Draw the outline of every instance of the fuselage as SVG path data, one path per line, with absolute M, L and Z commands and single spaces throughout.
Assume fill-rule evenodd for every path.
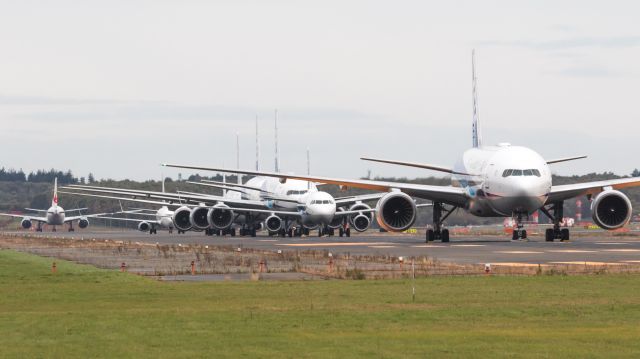
M 466 188 L 468 199 L 465 209 L 474 215 L 483 217 L 510 216 L 518 214 L 527 215 L 533 213 L 545 204 L 551 189 L 552 182 L 550 169 L 546 161 L 537 153 L 529 148 L 504 144 L 496 146 L 473 148 L 466 151 L 454 167 L 455 171 L 464 174 L 453 174 L 451 185 Z
M 168 207 L 164 206 L 163 205 L 156 213 L 156 219 L 158 224 L 164 228 L 173 228 L 174 224 L 173 223 L 173 219 L 172 219 L 174 212 L 168 209 Z
M 47 224 L 50 225 L 63 225 L 64 223 L 65 217 L 65 213 L 64 209 L 56 204 L 54 204 L 47 210 L 46 214 Z

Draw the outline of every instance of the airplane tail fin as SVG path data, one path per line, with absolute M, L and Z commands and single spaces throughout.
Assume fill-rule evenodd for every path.
M 474 148 L 481 147 L 482 145 L 481 129 L 480 128 L 478 109 L 477 84 L 476 70 L 475 61 L 475 48 L 472 52 L 472 88 L 473 108 L 473 112 L 472 139 L 473 143 L 472 144 Z
M 58 190 L 57 181 L 57 177 L 55 177 L 54 180 L 54 190 L 52 202 L 52 206 L 57 206 L 58 202 L 58 196 L 57 194 Z

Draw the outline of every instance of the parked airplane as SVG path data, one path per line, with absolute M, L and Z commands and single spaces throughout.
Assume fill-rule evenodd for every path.
M 609 180 L 567 185 L 552 185 L 551 164 L 585 158 L 584 156 L 547 160 L 529 148 L 502 143 L 495 146 L 483 146 L 478 115 L 475 64 L 475 58 L 472 53 L 473 109 L 472 148 L 464 152 L 454 167 L 450 168 L 428 164 L 369 158 L 361 158 L 365 160 L 433 170 L 451 174 L 452 186 L 439 186 L 364 180 L 357 180 L 254 171 L 242 171 L 213 167 L 176 164 L 163 164 L 168 167 L 275 177 L 281 181 L 300 180 L 388 192 L 378 203 L 376 210 L 376 218 L 381 227 L 390 231 L 402 231 L 408 229 L 415 222 L 416 206 L 411 196 L 433 201 L 433 227 L 427 231 L 426 240 L 440 239 L 444 242 L 449 242 L 449 231 L 443 227 L 443 223 L 454 210 L 460 208 L 476 216 L 485 217 L 514 217 L 518 227 L 513 233 L 513 240 L 528 238 L 522 219 L 539 210 L 553 221 L 553 228 L 546 229 L 545 241 L 570 240 L 569 229 L 559 227 L 563 217 L 563 204 L 565 200 L 585 195 L 590 199 L 594 222 L 603 229 L 612 230 L 622 227 L 631 219 L 632 209 L 628 196 L 618 191 L 624 188 L 640 186 L 640 177 Z
M 74 231 L 73 222 L 78 221 L 78 227 L 83 229 L 89 227 L 89 218 L 93 218 L 105 215 L 105 213 L 100 214 L 84 215 L 81 214 L 76 216 L 66 217 L 66 213 L 72 212 L 76 212 L 80 213 L 88 208 L 78 208 L 65 211 L 62 207 L 58 205 L 58 198 L 57 178 L 54 179 L 54 190 L 51 207 L 49 209 L 45 210 L 26 208 L 26 210 L 45 214 L 42 216 L 31 216 L 0 213 L 0 216 L 5 216 L 17 218 L 22 218 L 21 225 L 24 229 L 30 229 L 35 221 L 37 224 L 36 231 L 41 232 L 42 230 L 42 224 L 53 226 L 51 231 L 56 232 L 56 226 L 60 226 L 65 224 L 69 225 L 68 231 L 70 232 Z

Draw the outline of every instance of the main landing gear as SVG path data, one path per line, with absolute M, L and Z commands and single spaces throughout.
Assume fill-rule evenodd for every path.
M 155 227 L 151 227 L 149 230 L 149 234 L 157 234 L 157 229 Z
M 443 229 L 443 222 L 452 214 L 456 207 L 452 207 L 447 210 L 441 202 L 433 202 L 433 228 L 427 230 L 426 237 L 426 243 L 436 240 L 440 240 L 444 243 L 449 242 L 449 229 Z
M 512 236 L 512 240 L 527 239 L 527 231 L 523 228 L 524 226 L 522 222 L 523 220 L 523 214 L 521 213 L 517 213 L 516 216 L 516 221 L 517 227 L 513 232 Z
M 545 240 L 548 242 L 553 242 L 556 238 L 562 241 L 566 241 L 570 240 L 570 233 L 568 228 L 560 229 L 560 223 L 563 218 L 563 201 L 554 203 L 548 208 L 544 207 L 540 209 L 545 215 L 553 221 L 553 228 L 550 228 L 545 231 Z
M 68 232 L 74 232 L 75 230 L 73 227 L 73 226 L 72 222 L 69 222 L 69 225 Z

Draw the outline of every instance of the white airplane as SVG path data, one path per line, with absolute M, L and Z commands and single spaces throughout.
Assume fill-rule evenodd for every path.
M 472 53 L 473 107 L 472 148 L 464 152 L 458 162 L 451 168 L 428 164 L 368 158 L 363 160 L 420 168 L 452 174 L 452 185 L 440 186 L 365 180 L 357 180 L 254 171 L 243 171 L 212 167 L 175 164 L 163 164 L 168 167 L 275 177 L 282 181 L 299 180 L 389 192 L 377 202 L 376 219 L 381 227 L 390 231 L 404 231 L 414 224 L 416 213 L 416 205 L 411 196 L 433 201 L 433 228 L 427 230 L 426 241 L 440 239 L 444 242 L 449 242 L 449 231 L 443 227 L 443 223 L 454 210 L 459 208 L 479 217 L 513 217 L 517 224 L 512 240 L 525 239 L 527 235 L 522 219 L 539 210 L 553 221 L 553 228 L 546 229 L 545 241 L 570 240 L 569 229 L 559 227 L 563 217 L 563 204 L 565 200 L 585 195 L 590 199 L 594 222 L 603 229 L 612 230 L 623 227 L 631 219 L 632 207 L 628 197 L 618 190 L 630 187 L 640 186 L 640 177 L 619 179 L 567 185 L 552 185 L 551 164 L 579 159 L 585 156 L 546 160 L 536 152 L 528 148 L 504 143 L 493 146 L 483 146 L 478 117 L 475 65 L 475 60 Z
M 37 224 L 36 231 L 42 232 L 42 224 L 46 224 L 52 226 L 52 231 L 56 232 L 56 226 L 61 226 L 65 224 L 69 225 L 68 231 L 70 232 L 74 231 L 73 222 L 77 221 L 80 228 L 83 229 L 89 227 L 89 218 L 96 218 L 107 213 L 100 214 L 84 215 L 81 214 L 76 216 L 66 217 L 66 213 L 73 212 L 80 212 L 83 210 L 87 210 L 87 208 L 81 208 L 68 210 L 65 212 L 64 208 L 58 205 L 58 198 L 57 177 L 54 180 L 54 190 L 51 207 L 49 209 L 45 210 L 26 208 L 26 210 L 44 213 L 44 216 L 30 216 L 0 213 L 0 216 L 5 216 L 17 218 L 22 218 L 21 225 L 24 229 L 30 229 L 35 221 Z

